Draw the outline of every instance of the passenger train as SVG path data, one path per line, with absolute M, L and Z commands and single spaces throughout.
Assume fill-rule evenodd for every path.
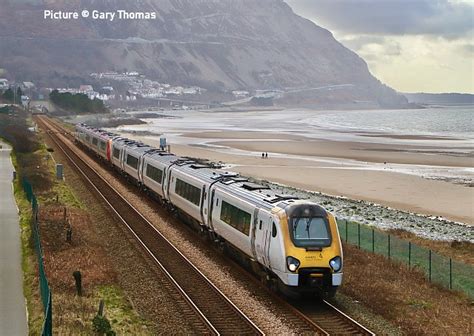
M 343 253 L 337 225 L 333 215 L 317 204 L 289 195 L 278 194 L 266 186 L 254 183 L 236 173 L 228 172 L 186 157 L 180 157 L 162 150 L 83 124 L 77 124 L 75 135 L 76 141 L 98 155 L 131 180 L 177 211 L 202 232 L 222 246 L 229 246 L 233 252 L 264 280 L 287 295 L 316 294 L 328 297 L 333 296 L 342 282 L 343 272 Z

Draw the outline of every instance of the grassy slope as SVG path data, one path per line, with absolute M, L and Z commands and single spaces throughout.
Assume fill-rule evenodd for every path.
M 111 321 L 112 327 L 118 334 L 147 334 L 146 321 L 142 320 L 127 300 L 122 290 L 114 282 L 94 288 L 86 298 L 78 298 L 68 293 L 64 293 L 58 289 L 53 290 L 53 332 L 61 334 L 79 334 L 83 333 L 92 334 L 92 319 L 96 312 L 100 299 L 104 299 L 106 306 L 106 316 Z M 37 268 L 37 260 L 31 236 L 32 211 L 19 178 L 14 183 L 14 194 L 19 210 L 20 219 L 23 281 L 23 289 L 27 304 L 29 335 L 40 335 L 44 316 L 40 298 Z M 55 163 L 49 154 L 45 145 L 41 144 L 38 150 L 33 153 L 16 153 L 12 151 L 12 161 L 19 177 L 25 172 L 30 175 L 32 168 L 24 164 L 41 162 L 38 170 L 46 173 L 50 183 L 49 187 L 37 194 L 39 204 L 43 207 L 56 202 L 57 198 L 60 204 L 69 208 L 84 210 L 84 206 L 78 199 L 67 184 L 63 181 L 54 180 L 55 172 Z M 45 269 L 48 273 L 48 264 Z M 50 284 L 54 289 L 54 283 Z

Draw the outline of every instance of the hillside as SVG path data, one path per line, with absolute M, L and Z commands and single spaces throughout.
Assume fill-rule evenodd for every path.
M 92 72 L 133 70 L 145 74 L 150 78 L 173 84 L 197 85 L 213 90 L 248 89 L 278 89 L 287 91 L 342 84 L 354 84 L 337 90 L 329 100 L 336 102 L 348 102 L 367 101 L 377 106 L 394 107 L 406 104 L 406 99 L 382 84 L 369 73 L 366 63 L 359 57 L 336 41 L 330 32 L 295 14 L 283 0 L 146 0 L 138 1 L 116 0 L 101 1 L 93 0 L 0 0 L 0 67 L 22 79 L 35 80 L 44 85 L 66 85 L 81 82 Z M 154 20 L 116 20 L 112 22 L 88 19 L 68 20 L 44 20 L 43 9 L 69 10 L 80 11 L 84 9 L 142 11 L 156 11 L 158 17 Z M 301 99 L 312 98 L 312 91 L 307 91 Z

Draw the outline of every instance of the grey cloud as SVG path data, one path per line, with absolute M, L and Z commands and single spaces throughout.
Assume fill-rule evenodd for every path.
M 460 51 L 467 56 L 470 57 L 474 56 L 474 44 L 466 44 L 459 47 Z
M 296 13 L 311 19 L 326 28 L 344 33 L 383 35 L 412 35 L 416 34 L 441 36 L 448 39 L 454 39 L 471 33 L 473 29 L 474 4 L 463 2 L 451 2 L 447 0 L 286 0 Z
M 347 47 L 353 50 L 360 50 L 364 45 L 369 44 L 384 44 L 385 42 L 385 38 L 381 36 L 373 36 L 362 35 L 353 37 L 345 38 L 340 38 L 339 41 L 345 45 Z
M 396 41 L 392 39 L 381 36 L 360 35 L 360 36 L 341 38 L 339 41 L 347 47 L 355 51 L 360 52 L 364 55 L 364 59 L 368 60 L 370 57 L 370 55 L 363 52 L 363 47 L 369 44 L 375 44 L 380 45 L 381 49 L 381 54 L 377 57 L 384 56 L 397 56 L 401 55 L 402 49 L 400 44 Z

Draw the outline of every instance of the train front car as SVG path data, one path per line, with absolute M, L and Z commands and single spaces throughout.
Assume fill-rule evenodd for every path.
M 303 200 L 290 203 L 275 214 L 279 219 L 283 235 L 286 266 L 286 273 L 279 276 L 284 285 L 279 287 L 282 291 L 289 295 L 317 294 L 326 297 L 332 297 L 342 282 L 343 256 L 341 243 L 337 224 L 333 215 L 317 204 Z

